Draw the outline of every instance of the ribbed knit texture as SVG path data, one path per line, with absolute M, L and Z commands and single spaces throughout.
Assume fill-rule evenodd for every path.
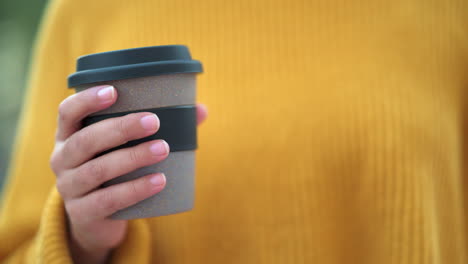
M 39 39 L 14 158 L 0 218 L 0 260 L 9 260 L 13 263 L 67 263 L 66 226 L 63 206 L 56 191 L 49 193 L 55 181 L 48 162 L 53 143 L 58 103 L 72 92 L 66 89 L 66 76 L 74 70 L 75 59 L 81 55 L 117 49 L 166 44 L 187 44 L 194 58 L 203 61 L 205 73 L 199 76 L 198 101 L 206 103 L 210 111 L 208 122 L 200 127 L 197 163 L 196 205 L 192 212 L 132 222 L 129 235 L 124 244 L 114 252 L 113 263 L 167 263 L 176 264 L 237 263 L 268 264 L 306 263 L 457 264 L 468 263 L 465 207 L 468 203 L 466 179 L 468 110 L 466 102 L 468 83 L 468 2 L 464 0 L 394 0 L 390 1 L 300 0 L 248 0 L 230 1 L 208 0 L 151 0 L 139 1 L 117 0 L 55 1 L 50 7 Z

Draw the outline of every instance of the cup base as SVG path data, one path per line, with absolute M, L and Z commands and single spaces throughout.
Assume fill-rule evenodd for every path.
M 131 212 L 123 210 L 117 212 L 110 217 L 111 219 L 116 220 L 130 220 L 144 218 L 149 218 L 163 216 L 171 215 L 181 213 L 188 212 L 192 210 L 193 210 L 194 206 L 189 207 L 185 208 L 180 208 L 159 213 L 157 212 L 150 212 L 148 211 L 135 214 L 135 212 Z
M 111 185 L 123 183 L 132 180 L 154 173 L 163 172 L 166 177 L 166 184 L 164 189 L 152 196 L 129 207 L 115 213 L 110 217 L 113 219 L 131 219 L 144 218 L 167 215 L 188 211 L 193 209 L 194 203 L 194 190 L 195 156 L 195 151 L 180 151 L 170 152 L 168 157 L 161 162 L 141 168 L 130 173 L 116 178 L 110 181 L 105 183 L 103 187 Z

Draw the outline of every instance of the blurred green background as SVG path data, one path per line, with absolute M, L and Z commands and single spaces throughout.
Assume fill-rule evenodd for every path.
M 0 0 L 0 189 L 4 182 L 16 132 L 17 123 L 19 116 L 24 93 L 32 48 L 38 27 L 46 1 L 47 0 Z

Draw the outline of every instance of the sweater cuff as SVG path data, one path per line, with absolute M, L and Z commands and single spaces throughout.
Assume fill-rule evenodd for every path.
M 147 264 L 151 263 L 151 233 L 146 219 L 138 219 L 134 220 L 130 220 L 128 223 L 128 228 L 126 237 L 122 244 L 118 248 L 114 249 L 111 258 L 111 264 L 119 264 L 138 263 Z
M 42 215 L 40 227 L 38 234 L 36 238 L 37 254 L 41 263 L 58 264 L 62 264 L 73 263 L 69 252 L 67 234 L 67 222 L 63 201 L 55 187 L 54 187 L 47 201 Z M 113 251 L 110 263 L 114 264 L 127 263 L 140 263 L 145 264 L 150 262 L 151 243 L 150 232 L 147 222 L 143 219 L 129 221 L 127 236 L 121 245 Z

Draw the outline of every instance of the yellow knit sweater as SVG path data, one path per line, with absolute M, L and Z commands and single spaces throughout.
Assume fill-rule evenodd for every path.
M 193 57 L 204 62 L 205 73 L 199 76 L 198 101 L 206 103 L 211 111 L 208 122 L 200 127 L 197 163 L 196 204 L 193 211 L 176 215 L 132 221 L 126 241 L 113 252 L 112 263 L 168 263 L 172 264 L 243 263 L 253 264 L 314 263 L 326 264 L 421 263 L 468 264 L 465 207 L 468 203 L 467 131 L 468 121 L 467 89 L 468 85 L 468 0 L 390 0 L 386 1 L 306 0 L 57 0 L 50 4 L 40 33 L 9 180 L 6 186 L 0 218 L 0 261 L 7 263 L 70 263 L 66 240 L 66 225 L 63 204 L 54 187 L 54 177 L 48 162 L 53 145 L 58 103 L 72 92 L 66 88 L 66 76 L 74 71 L 75 59 L 80 55 L 117 49 L 166 44 L 186 44 L 191 48 Z

